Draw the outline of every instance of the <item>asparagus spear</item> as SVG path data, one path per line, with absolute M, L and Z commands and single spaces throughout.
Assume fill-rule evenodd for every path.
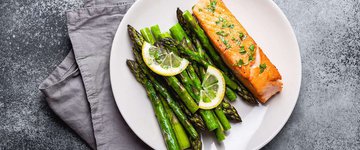
M 217 123 L 218 123 L 219 127 L 219 128 L 216 129 L 215 132 L 216 137 L 219 142 L 223 141 L 225 138 L 224 128 L 223 127 L 218 118 L 217 117 L 215 118 Z
M 162 96 L 159 96 L 160 99 L 162 103 L 167 114 L 175 133 L 175 135 L 179 144 L 180 148 L 181 149 L 183 150 L 189 148 L 190 146 L 190 142 L 188 137 L 184 129 L 173 112 L 172 111 L 169 106 L 165 100 Z
M 181 99 L 187 107 L 191 112 L 192 113 L 196 112 L 198 110 L 198 106 L 180 82 L 179 82 L 177 78 L 173 76 L 171 76 L 165 78 L 168 84 L 179 94 Z M 136 29 L 129 25 L 128 26 L 128 33 L 136 48 L 137 47 L 140 48 L 145 40 L 142 36 Z M 153 37 L 154 38 L 149 30 L 143 30 L 144 34 L 146 34 L 145 36 L 151 40 L 154 41 Z
M 197 129 L 202 130 L 204 131 L 205 129 L 205 125 L 202 118 L 201 117 L 198 113 L 196 113 L 192 114 L 185 106 L 181 101 L 178 101 L 178 104 L 181 109 L 182 107 L 183 112 L 189 117 L 190 122 L 192 122 L 192 123 Z
M 202 142 L 200 138 L 196 138 L 198 139 L 192 139 L 191 143 L 192 147 L 193 150 L 201 150 L 202 148 Z
M 181 99 L 187 107 L 191 112 L 191 113 L 195 113 L 198 109 L 198 105 L 194 102 L 193 98 L 191 97 L 187 91 L 182 85 L 178 79 L 176 77 L 172 76 L 173 77 L 166 77 L 166 80 L 167 82 L 174 90 L 180 97 Z
M 184 106 L 183 101 L 177 104 L 176 104 L 172 102 L 169 102 L 170 107 L 172 107 L 174 111 L 177 116 L 187 131 L 191 138 L 191 144 L 193 149 L 196 150 L 201 150 L 201 146 L 202 146 L 200 138 L 197 133 L 193 128 L 191 128 L 192 124 L 188 123 L 189 122 L 185 120 L 186 117 L 181 114 L 179 110 L 180 109 L 175 108 L 175 110 L 173 107 L 179 106 L 183 107 L 182 108 L 190 118 L 190 122 L 191 122 L 199 129 L 204 131 L 205 127 L 202 119 L 197 113 L 193 113 L 196 111 L 191 111 L 186 107 Z M 136 31 L 136 29 L 129 25 L 128 26 L 128 31 L 130 38 L 133 42 L 135 47 L 133 52 L 136 52 L 135 48 L 136 49 L 137 49 L 141 47 L 144 41 L 144 39 L 140 33 Z M 184 94 L 180 94 L 178 95 L 183 95 L 181 99 L 188 99 L 185 97 L 190 97 L 189 95 L 184 92 Z M 184 89 L 181 85 L 180 83 L 178 87 L 174 89 L 181 88 L 179 89 Z M 142 62 L 142 65 L 147 69 L 146 65 Z M 173 81 L 174 78 L 171 78 L 167 80 Z M 166 98 L 168 98 L 171 96 L 167 96 L 162 95 Z M 141 58 L 141 54 L 137 53 L 140 58 Z M 170 34 L 164 34 L 166 37 Z M 169 94 L 166 92 L 162 92 L 163 94 L 165 93 Z M 176 83 L 176 80 L 172 82 Z M 167 90 L 164 87 L 163 90 Z M 176 93 L 180 93 L 182 92 L 178 92 Z M 142 59 L 139 59 L 140 60 L 142 61 Z
M 177 116 L 181 123 L 185 128 L 190 136 L 190 137 L 194 138 L 198 138 L 199 136 L 197 132 L 193 126 L 190 122 L 192 120 L 188 120 L 187 115 L 182 109 L 179 105 L 172 97 L 168 90 L 159 82 L 153 74 L 147 67 L 143 61 L 141 56 L 139 52 L 134 47 L 133 51 L 135 58 L 143 72 L 145 73 L 152 82 L 153 83 L 155 88 L 165 99 L 174 112 L 176 116 Z M 202 124 L 202 121 L 196 120 L 197 121 L 193 120 L 198 124 Z M 190 114 L 192 113 L 190 112 L 189 112 Z
M 231 126 L 227 118 L 220 105 L 218 106 L 214 109 L 214 111 L 215 113 L 220 122 L 226 132 L 228 130 L 232 127 Z
M 236 109 L 229 103 L 225 100 L 223 100 L 221 104 L 222 108 L 223 111 L 227 118 L 232 121 L 237 122 L 242 122 L 241 118 Z
M 176 138 L 176 136 L 172 127 L 171 128 L 171 123 L 166 113 L 165 109 L 156 93 L 154 88 L 152 84 L 151 83 L 141 71 L 140 73 L 140 69 L 135 69 L 139 67 L 134 63 L 130 63 L 130 61 L 127 61 L 127 64 L 133 74 L 138 82 L 142 84 L 145 88 L 148 96 L 153 106 L 154 111 L 158 122 L 167 147 L 167 149 L 174 150 L 180 150 L 180 147 Z
M 204 130 L 205 127 L 201 117 L 196 114 L 192 114 L 181 102 L 177 103 L 178 102 L 174 101 L 167 89 L 159 82 L 156 79 L 149 69 L 147 68 L 142 59 L 141 56 L 138 51 L 134 48 L 133 47 L 133 52 L 136 59 L 140 67 L 143 71 L 153 83 L 155 88 L 165 99 L 174 112 L 176 116 L 177 116 L 181 123 L 185 128 L 190 137 L 191 141 L 191 146 L 192 144 L 193 149 L 201 149 L 201 145 L 202 145 L 199 135 L 193 126 L 190 122 L 191 122 L 196 126 L 201 129 Z M 191 116 L 189 121 L 186 115 Z M 185 113 L 181 110 L 186 110 Z M 179 142 L 179 143 L 181 147 L 181 142 Z
M 188 47 L 191 51 L 193 46 L 185 32 L 179 23 L 178 23 L 174 25 L 174 26 L 170 28 L 171 33 L 176 40 L 179 41 L 184 40 L 184 42 L 182 43 L 184 47 Z M 214 66 L 210 59 L 209 61 L 205 58 L 207 55 L 202 56 L 200 55 L 202 50 L 202 48 L 198 48 L 200 49 L 198 53 L 194 52 L 193 53 L 194 55 L 198 55 L 198 59 L 196 60 L 201 60 L 202 64 L 205 64 L 206 67 L 210 65 Z M 228 86 L 232 86 L 234 89 L 237 86 L 235 82 L 231 82 L 231 81 L 225 74 L 224 76 Z M 170 45 L 176 45 L 176 42 L 172 41 L 170 40 L 172 39 L 165 39 L 164 43 Z M 232 94 L 229 96 L 232 100 L 235 94 L 235 93 L 229 89 L 230 90 L 226 93 L 228 94 Z
M 198 83 L 192 91 L 188 93 L 194 93 L 195 97 L 192 97 L 198 102 L 200 101 L 199 94 L 200 96 L 200 91 L 202 88 L 200 80 L 191 66 L 187 69 L 190 73 L 189 74 L 193 75 L 194 79 L 193 81 Z M 181 24 L 177 24 L 170 28 L 170 30 L 172 35 L 173 35 L 179 42 L 182 38 L 185 44 L 185 40 L 186 42 L 192 44 L 191 42 L 188 42 L 188 40 L 186 40 L 187 37 L 185 32 L 180 25 Z M 225 130 L 227 130 L 231 128 L 230 124 L 224 113 L 220 107 L 217 108 L 219 109 L 215 109 L 215 112 L 220 121 L 224 127 Z M 174 45 L 177 43 L 169 39 L 165 39 L 162 41 L 170 47 L 172 46 L 170 45 Z M 228 91 L 227 94 L 229 94 L 231 96 L 235 95 L 235 93 L 229 93 L 232 91 Z M 210 111 L 206 113 L 209 113 L 210 115 Z M 189 47 L 189 44 L 186 46 Z
M 146 33 L 151 33 L 150 29 L 146 27 L 146 28 L 141 29 L 140 31 L 145 40 L 151 44 L 154 44 L 155 43 L 155 39 L 152 34 L 148 34 Z
M 150 27 L 151 31 L 154 36 L 156 40 L 159 40 L 161 36 L 161 31 L 159 25 L 155 25 Z
M 200 89 L 202 88 L 200 79 L 199 78 L 196 72 L 195 71 L 194 67 L 192 66 L 194 65 L 190 65 L 187 67 L 188 75 L 189 73 L 189 78 L 193 81 L 195 88 Z
M 192 85 L 193 87 L 193 83 L 188 74 L 186 71 L 184 71 L 178 75 L 183 84 L 185 88 L 194 100 L 197 102 L 198 96 L 199 96 L 198 93 L 191 92 L 193 91 Z
M 228 87 L 226 87 L 226 97 L 231 101 L 235 101 L 237 97 L 235 93 L 236 92 L 234 92 Z
M 226 74 L 231 76 L 232 77 L 227 79 L 231 80 L 229 79 L 235 79 L 231 73 L 231 72 L 226 66 L 220 57 L 212 46 L 209 40 L 204 31 L 197 22 L 196 20 L 189 11 L 185 11 L 183 14 L 184 20 L 191 26 L 191 30 L 196 33 L 197 36 L 202 44 L 209 53 L 211 57 L 219 68 L 226 73 Z M 233 89 L 231 90 L 236 90 L 239 95 L 240 96 L 247 102 L 254 105 L 258 104 L 258 103 L 252 94 L 239 82 L 232 81 L 238 85 L 236 86 L 228 86 Z
M 199 76 L 202 78 L 200 79 L 204 79 L 206 72 L 205 68 L 201 66 L 199 66 Z M 203 81 L 204 80 L 202 80 L 202 81 Z
M 183 16 L 182 17 L 183 12 L 178 8 L 177 7 L 176 15 L 179 23 L 185 32 L 189 37 L 192 42 L 195 46 L 200 55 L 204 55 L 205 59 L 207 59 L 207 61 L 212 61 L 209 56 L 205 52 L 202 46 L 200 41 L 197 38 L 195 33 L 193 32 L 191 32 L 190 28 L 191 28 L 187 23 Z M 182 40 L 181 38 L 180 40 Z
M 192 91 L 192 87 L 194 86 L 193 80 L 191 80 L 190 76 L 187 71 L 184 71 L 182 72 L 178 75 L 177 75 L 180 80 L 181 80 L 184 87 L 188 92 L 191 97 L 195 99 L 195 97 L 198 96 L 194 93 L 189 91 Z M 155 44 L 155 46 L 161 47 L 162 48 L 166 48 L 166 45 L 162 45 L 163 42 L 159 41 L 158 40 Z M 172 48 L 169 47 L 168 51 L 169 50 L 177 55 L 178 55 L 178 50 L 176 48 Z M 164 39 L 169 39 L 169 37 L 165 37 Z M 188 71 L 188 68 L 187 69 Z
M 181 77 L 183 82 L 185 86 L 185 89 L 182 89 L 178 88 L 181 83 L 179 82 L 173 82 L 177 80 L 174 79 L 170 81 L 167 79 L 170 77 L 166 77 L 167 80 L 169 85 L 174 88 L 175 87 L 174 91 L 175 90 L 177 92 L 182 91 L 182 93 L 178 93 L 181 98 L 183 96 L 180 94 L 188 94 L 193 95 L 192 99 L 193 97 L 198 103 L 199 101 L 199 99 L 197 98 L 199 94 L 194 94 L 190 92 L 192 91 L 190 90 L 192 89 L 186 90 L 187 87 L 188 89 L 190 85 L 191 87 L 191 81 L 188 77 L 186 72 L 184 70 L 180 75 L 179 77 Z M 208 110 L 201 110 L 200 108 L 199 112 L 203 119 L 209 131 L 216 130 L 214 129 L 218 128 L 218 124 L 215 122 L 214 115 Z M 154 37 L 152 36 L 147 34 L 151 34 L 151 32 L 147 32 L 146 29 L 144 33 L 141 34 L 145 34 L 147 35 L 142 35 L 145 37 L 152 38 Z M 190 101 L 184 101 L 185 105 L 187 104 L 185 103 Z M 151 41 L 155 39 L 149 39 Z M 199 107 L 196 104 L 197 108 Z M 146 38 L 144 39 L 147 40 Z M 185 76 L 180 76 L 183 75 Z M 192 100 L 191 102 L 193 102 Z
M 129 36 L 135 47 L 140 48 L 141 48 L 143 43 L 144 43 L 144 39 L 142 35 L 138 32 L 137 32 L 135 28 L 130 25 L 127 26 Z
M 181 113 L 180 117 L 184 118 L 182 123 L 184 127 L 185 126 L 191 139 L 191 143 L 192 149 L 197 150 L 201 150 L 202 146 L 202 144 L 201 140 L 196 131 L 189 122 L 185 116 Z M 197 115 L 197 113 L 192 114 L 184 105 L 180 102 L 182 109 L 186 112 L 189 117 L 191 122 L 198 128 L 201 130 L 205 130 L 204 122 L 203 121 L 200 116 Z M 165 38 L 171 38 L 171 36 L 169 32 L 161 33 L 160 29 L 158 25 L 156 25 L 151 27 L 151 31 L 157 40 L 159 40 Z M 165 93 L 164 97 L 167 97 L 167 100 L 170 105 L 173 104 L 173 110 L 175 106 L 177 111 L 180 105 L 175 103 L 168 92 L 167 93 L 166 88 L 157 86 L 160 88 L 160 93 Z M 148 76 L 150 76 L 153 82 L 157 83 L 159 82 L 154 81 L 155 79 L 151 74 L 149 70 L 143 65 L 146 68 Z M 143 63 L 139 54 L 134 51 L 134 54 L 138 54 L 137 55 L 138 60 Z
M 182 29 L 180 24 L 178 23 L 177 23 L 169 29 L 171 34 L 174 39 L 179 40 L 185 39 L 186 41 L 186 43 L 190 44 L 191 42 L 191 41 L 187 35 L 186 34 L 184 30 Z M 190 47 L 194 52 L 195 48 L 192 46 Z
M 161 34 L 161 39 L 164 38 L 171 38 L 171 34 L 169 32 L 165 32 Z
M 211 65 L 210 64 L 202 59 L 201 58 L 199 55 L 194 52 L 188 49 L 186 46 L 185 40 L 183 40 L 179 45 L 180 52 L 183 52 L 189 55 L 191 59 L 200 63 L 207 67 L 207 66 Z M 225 105 L 227 109 L 224 109 L 224 112 L 226 116 L 232 120 L 238 121 L 240 117 L 235 108 L 228 103 Z M 224 99 L 222 103 L 226 102 L 225 101 Z M 226 76 L 224 73 L 224 77 Z M 226 82 L 226 77 L 225 80 Z
M 171 33 L 176 40 L 179 41 L 185 39 L 187 46 L 191 51 L 191 49 L 193 46 L 193 45 L 189 39 L 185 32 L 179 23 L 177 23 L 177 24 L 170 28 Z M 209 63 L 210 65 L 214 66 L 211 60 L 206 54 L 203 50 L 200 43 L 198 41 L 195 36 L 191 36 L 197 44 L 196 44 L 195 48 L 196 46 L 198 50 L 197 55 L 203 59 L 204 59 L 204 61 Z M 236 95 L 234 91 L 233 91 L 229 88 L 227 88 L 226 91 L 226 95 L 229 99 L 233 101 L 236 99 Z M 235 88 L 237 86 L 235 82 L 229 82 L 232 80 L 227 79 L 228 83 L 228 87 L 229 85 L 229 84 Z M 172 42 L 169 42 L 169 38 L 168 40 L 166 43 L 170 45 L 174 45 L 176 43 Z M 180 22 L 184 22 L 184 20 L 180 18 L 182 18 L 182 16 L 178 16 L 179 20 L 183 20 Z M 180 11 L 182 10 L 177 9 Z
M 193 85 L 190 78 L 185 71 L 180 74 L 179 75 L 179 76 L 181 80 L 188 92 L 197 103 L 199 103 L 200 99 L 199 97 L 200 95 L 200 89 L 190 87 Z M 199 112 L 203 119 L 209 131 L 211 131 L 217 128 L 218 126 L 214 119 L 215 116 L 212 114 L 210 110 L 201 110 L 200 108 Z M 199 79 L 195 76 L 195 72 L 192 73 L 193 77 L 197 78 L 198 81 Z

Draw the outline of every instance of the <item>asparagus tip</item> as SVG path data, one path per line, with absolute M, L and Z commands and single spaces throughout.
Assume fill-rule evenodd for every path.
M 178 7 L 176 11 L 179 16 L 179 14 L 182 15 L 183 13 L 183 11 Z

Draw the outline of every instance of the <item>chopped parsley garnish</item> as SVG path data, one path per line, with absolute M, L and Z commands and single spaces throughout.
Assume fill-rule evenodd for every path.
M 251 44 L 249 47 L 250 51 L 254 51 L 255 47 L 254 44 Z
M 245 47 L 244 46 L 240 46 L 240 50 L 241 49 L 245 50 Z
M 222 28 L 228 28 L 226 27 L 233 29 L 234 28 L 234 24 L 228 24 L 226 20 L 224 22 L 223 20 Z
M 245 64 L 243 60 L 241 59 L 235 64 L 240 67 L 244 65 Z
M 245 54 L 246 52 L 245 48 L 243 47 L 245 46 L 241 46 L 240 49 L 240 54 Z
M 222 22 L 226 19 L 223 19 L 220 15 L 219 20 L 221 22 Z
M 233 29 L 234 28 L 234 24 L 229 24 L 226 19 L 225 19 L 220 16 L 217 21 L 214 22 L 218 25 L 221 23 L 222 23 L 222 28 L 229 28 Z
M 239 34 L 239 38 L 242 39 L 243 39 L 244 35 L 241 31 Z
M 236 41 L 235 37 L 232 37 L 231 41 L 232 39 L 232 41 Z
M 266 64 L 261 64 L 259 65 L 260 71 L 260 73 L 263 73 L 266 68 L 267 68 Z
M 207 8 L 208 10 L 209 11 L 213 13 L 215 12 L 217 2 L 218 1 L 214 0 L 212 1 L 211 1 Z
M 226 39 L 225 40 L 223 36 L 220 36 L 220 40 L 223 42 L 226 47 L 226 49 L 232 48 L 231 47 L 231 46 Z
M 234 28 L 234 24 L 230 24 L 228 27 L 232 29 Z
M 202 12 L 202 9 L 200 8 L 197 10 L 200 12 Z
M 220 16 L 216 22 L 215 22 L 217 25 L 224 21 L 224 19 Z
M 231 40 L 235 42 L 237 45 L 241 45 L 241 44 L 240 40 L 239 40 L 234 37 L 233 36 Z
M 249 51 L 249 55 L 254 55 L 255 52 L 253 51 Z
M 249 57 L 248 61 L 250 62 L 255 60 L 253 56 L 251 55 L 249 55 Z
M 223 32 L 225 31 L 220 31 L 216 32 L 216 34 L 224 37 L 228 36 L 230 34 Z

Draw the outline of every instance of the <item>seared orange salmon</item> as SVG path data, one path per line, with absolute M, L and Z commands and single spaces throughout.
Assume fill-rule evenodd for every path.
M 222 0 L 200 0 L 193 8 L 193 12 L 202 27 L 210 39 L 212 43 L 227 65 L 234 73 L 237 77 L 255 96 L 258 100 L 264 103 L 274 95 L 282 90 L 282 84 L 281 80 L 282 78 L 278 70 L 271 62 L 241 24 L 228 9 L 225 5 Z

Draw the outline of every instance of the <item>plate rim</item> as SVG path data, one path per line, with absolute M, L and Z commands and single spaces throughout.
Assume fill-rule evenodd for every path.
M 255 147 L 255 149 L 259 149 L 263 147 L 275 138 L 276 134 L 277 136 L 287 123 L 294 110 L 299 98 L 301 88 L 302 76 L 302 63 L 300 49 L 296 35 L 290 22 L 287 18 L 286 16 L 277 4 L 272 0 L 263 0 L 269 2 L 274 9 L 281 16 L 279 16 L 289 28 L 291 33 L 291 36 L 293 36 L 295 44 L 296 44 L 296 51 L 299 62 L 298 60 L 297 62 L 299 66 L 299 77 L 297 83 L 298 83 L 296 99 L 291 109 L 291 113 L 289 113 L 286 117 L 286 121 L 283 122 L 282 125 L 279 125 L 276 130 L 273 130 L 272 134 L 265 140 L 262 143 Z M 113 74 L 112 64 L 114 57 L 112 54 L 114 48 L 115 38 L 117 37 L 120 27 L 120 26 L 125 23 L 121 21 L 119 25 L 118 26 L 113 39 L 110 55 L 110 61 L 109 65 L 110 75 L 110 80 L 111 86 L 112 84 L 114 79 Z M 124 113 L 119 108 L 118 106 L 119 104 L 116 99 L 114 87 L 112 86 L 111 87 L 117 107 L 119 111 L 126 123 L 135 135 L 150 147 L 154 149 L 153 145 L 146 140 L 145 140 L 134 131 L 133 127 L 128 124 L 128 120 L 122 114 Z M 141 4 L 144 0 L 136 0 L 133 4 L 128 10 L 127 12 L 129 12 L 136 8 L 137 5 Z M 126 13 L 122 19 L 122 20 L 126 18 L 127 18 L 128 14 L 129 13 Z

